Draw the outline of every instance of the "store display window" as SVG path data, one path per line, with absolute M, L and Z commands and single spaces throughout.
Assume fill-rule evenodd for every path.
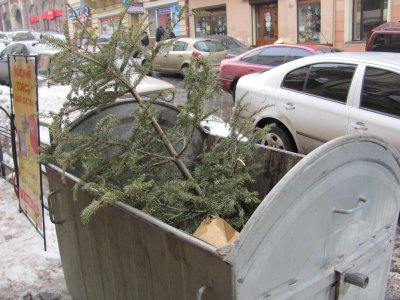
M 298 42 L 320 42 L 321 20 L 321 7 L 320 2 L 310 1 L 299 1 L 298 6 Z
M 227 19 L 225 10 L 209 12 L 209 14 L 203 16 L 195 17 L 195 36 L 200 37 L 208 35 L 227 35 Z
M 120 22 L 120 16 L 111 16 L 113 17 L 109 17 L 100 19 L 101 27 L 101 31 L 102 35 L 111 35 L 117 30 L 119 22 Z
M 155 37 L 157 28 L 162 25 L 165 30 L 171 24 L 176 24 L 173 30 L 175 36 L 180 35 L 180 25 L 178 22 L 177 24 L 179 12 L 180 10 L 179 5 L 175 4 L 173 5 L 149 10 L 149 15 L 150 25 L 149 27 L 150 37 Z

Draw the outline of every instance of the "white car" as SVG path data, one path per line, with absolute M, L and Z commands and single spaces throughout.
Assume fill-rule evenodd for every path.
M 174 85 L 166 81 L 156 78 L 149 76 L 145 76 L 136 87 L 138 93 L 142 96 L 149 97 L 158 96 L 160 100 L 167 102 L 173 103 L 175 98 L 176 90 Z M 51 60 L 54 56 L 60 50 L 54 49 L 50 50 L 41 51 L 38 55 L 38 74 L 41 79 L 45 79 L 48 75 L 48 67 Z M 131 81 L 134 82 L 140 75 L 136 73 L 131 75 Z M 116 59 L 116 64 L 120 63 L 120 61 Z M 132 97 L 128 95 L 127 98 Z
M 311 56 L 290 62 L 265 72 L 252 74 L 244 76 L 239 80 L 237 87 L 237 99 L 243 98 L 248 105 L 242 117 L 248 116 L 255 111 L 262 109 L 254 118 L 254 126 L 262 127 L 272 123 L 276 125 L 267 135 L 263 141 L 266 145 L 290 151 L 306 154 L 325 142 L 340 136 L 355 133 L 367 133 L 376 135 L 388 141 L 400 150 L 400 53 L 342 52 L 338 53 Z

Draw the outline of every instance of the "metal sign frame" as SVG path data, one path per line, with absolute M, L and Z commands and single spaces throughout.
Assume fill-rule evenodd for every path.
M 12 142 L 13 146 L 13 156 L 15 156 L 14 161 L 17 161 L 16 157 L 18 152 L 15 141 L 15 137 L 16 123 L 14 109 L 14 93 L 12 87 L 11 69 L 10 62 L 13 59 L 15 63 L 18 58 L 24 58 L 26 62 L 32 59 L 34 60 L 34 79 L 36 84 L 35 88 L 36 96 L 36 102 L 35 104 L 36 110 L 37 138 L 37 145 L 41 146 L 40 145 L 39 114 L 39 99 L 37 81 L 38 83 L 38 59 L 36 55 L 8 55 L 8 65 L 10 88 L 11 113 L 12 119 L 12 133 L 14 142 Z M 43 239 L 44 243 L 44 250 L 47 251 L 46 234 L 46 230 L 44 212 L 43 190 L 42 171 L 41 173 L 42 165 L 39 160 L 39 170 L 40 200 L 42 219 L 42 231 L 39 227 L 34 221 L 28 214 L 27 212 L 23 210 L 21 206 L 20 189 L 20 171 L 17 163 L 16 168 L 16 177 L 17 181 L 19 206 L 19 211 L 23 213 L 35 229 Z

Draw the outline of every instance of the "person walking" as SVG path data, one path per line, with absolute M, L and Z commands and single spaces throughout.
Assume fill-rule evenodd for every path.
M 161 25 L 157 28 L 156 33 L 156 42 L 160 42 L 165 32 L 165 31 L 162 25 Z
M 149 37 L 146 31 L 143 31 L 143 37 L 141 41 L 141 44 L 145 47 L 147 47 L 149 44 Z

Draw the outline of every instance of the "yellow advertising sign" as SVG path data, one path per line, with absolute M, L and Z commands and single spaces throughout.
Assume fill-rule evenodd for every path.
M 37 90 L 35 68 L 35 59 L 31 57 L 10 57 L 9 61 L 10 65 L 10 73 L 14 99 L 15 124 L 16 125 L 19 144 L 18 155 L 19 177 L 19 191 L 20 205 L 22 209 L 34 222 L 39 228 L 43 229 L 43 225 L 41 193 L 41 177 L 39 160 L 35 159 L 39 154 L 38 116 L 37 101 Z

